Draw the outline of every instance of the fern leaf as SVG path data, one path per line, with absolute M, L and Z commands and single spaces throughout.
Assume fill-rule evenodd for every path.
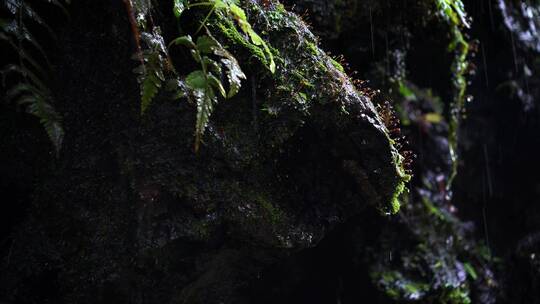
M 23 82 L 19 83 L 18 83 L 8 90 L 6 94 L 6 99 L 7 101 L 11 101 L 16 100 L 16 98 L 26 93 L 30 95 L 36 95 L 40 94 L 39 90 L 38 90 L 33 86 Z
M 221 62 L 225 65 L 227 69 L 226 74 L 229 84 L 229 91 L 227 94 L 227 98 L 231 98 L 238 93 L 241 86 L 241 81 L 246 78 L 245 73 L 241 70 L 237 61 L 234 57 L 230 58 L 229 57 L 221 60 Z
M 198 152 L 202 138 L 202 136 L 209 122 L 209 118 L 213 111 L 213 104 L 217 102 L 217 99 L 213 90 L 209 87 L 204 90 L 196 90 L 194 93 L 197 105 L 196 129 L 195 134 L 196 138 L 195 143 L 195 152 Z
M 144 55 L 144 63 L 133 71 L 140 74 L 139 78 L 141 94 L 141 115 L 144 115 L 154 99 L 165 80 L 161 64 L 161 59 L 159 53 L 149 50 Z
M 182 36 L 177 38 L 172 41 L 169 45 L 170 46 L 173 44 L 178 45 L 182 45 L 191 48 L 195 48 L 196 46 L 193 41 L 191 37 L 192 36 L 186 35 L 188 36 Z
M 4 22 L 0 23 L 0 29 L 5 33 L 0 38 L 1 39 L 7 41 L 13 47 L 18 47 L 17 43 L 10 38 L 10 36 L 15 38 L 17 42 L 18 41 L 27 41 L 32 45 L 42 54 L 45 59 L 46 57 L 45 52 L 43 48 L 39 43 L 34 37 L 25 25 L 20 23 L 15 20 L 11 20 L 10 22 Z M 5 34 L 11 35 L 9 36 Z
M 19 0 L 6 0 L 4 4 L 5 6 L 11 14 L 15 15 L 18 11 L 22 5 L 23 1 Z
M 44 120 L 40 120 L 43 125 L 46 131 L 49 138 L 53 144 L 55 148 L 56 155 L 58 156 L 61 149 L 65 133 L 60 120 L 55 120 L 48 119 Z
M 159 78 L 155 76 L 156 75 L 151 73 L 147 75 L 143 81 L 141 88 L 141 114 L 145 114 L 146 111 L 151 104 L 153 99 L 157 94 L 160 87 L 161 87 L 161 83 Z
M 214 104 L 217 103 L 217 98 L 214 91 L 211 86 L 211 82 L 220 81 L 216 78 L 213 80 L 208 80 L 214 76 L 205 75 L 202 70 L 197 70 L 190 73 L 185 79 L 186 86 L 192 89 L 192 95 L 194 96 L 197 106 L 196 124 L 195 133 L 195 151 L 198 152 L 202 136 L 207 126 L 211 115 L 213 111 Z
M 9 64 L 4 68 L 0 70 L 0 74 L 4 75 L 3 76 L 3 77 L 7 77 L 9 73 L 16 73 L 20 75 L 21 77 L 25 78 L 29 78 L 31 82 L 42 90 L 48 90 L 48 88 L 40 78 L 32 71 L 25 67 L 22 67 L 18 65 L 13 64 Z
M 210 74 L 208 76 L 208 83 L 219 91 L 222 96 L 225 97 L 227 96 L 226 92 L 223 86 L 223 85 L 219 79 L 217 79 L 214 75 Z
M 196 47 L 201 53 L 205 54 L 209 54 L 213 53 L 216 48 L 221 46 L 218 41 L 209 35 L 202 35 L 204 36 L 200 36 L 197 40 Z
M 64 131 L 62 127 L 60 115 L 56 112 L 52 106 L 47 100 L 47 98 L 31 90 L 30 94 L 23 95 L 17 99 L 17 104 L 26 105 L 26 112 L 38 118 L 40 122 L 43 126 L 47 134 L 55 149 L 56 154 L 59 154 L 62 144 L 64 136 Z
M 151 32 L 143 32 L 141 35 L 141 39 L 147 47 L 138 58 L 139 61 L 142 57 L 142 63 L 138 68 L 134 69 L 135 73 L 139 74 L 138 80 L 140 85 L 141 97 L 141 115 L 144 115 L 152 103 L 163 83 L 166 80 L 164 72 L 165 69 L 174 69 L 170 68 L 165 59 L 167 56 L 165 44 L 158 27 L 154 27 Z M 150 2 L 147 0 L 137 0 L 137 4 L 139 8 L 144 10 L 149 9 Z
M 220 57 L 222 57 L 221 62 L 226 68 L 226 74 L 229 84 L 229 91 L 225 97 L 230 98 L 237 94 L 241 86 L 242 79 L 246 79 L 245 75 L 241 69 L 237 60 L 233 55 L 229 52 L 208 32 L 206 36 L 201 36 L 197 41 L 197 47 L 206 53 L 212 53 Z M 221 70 L 220 68 L 217 74 L 221 74 Z
M 23 1 L 23 6 L 22 4 L 21 8 L 23 12 L 29 19 L 45 28 L 49 34 L 53 39 L 57 39 L 55 33 L 50 27 L 34 9 L 25 1 Z
M 8 42 L 14 51 L 18 54 L 21 59 L 28 63 L 39 73 L 43 75 L 45 75 L 46 74 L 42 66 L 39 64 L 37 62 L 33 57 L 29 55 L 27 51 L 24 47 L 20 48 L 17 45 L 10 37 L 0 32 L 0 40 L 4 40 L 4 41 Z
M 202 70 L 197 70 L 192 72 L 187 76 L 185 81 L 187 86 L 195 90 L 205 90 L 208 84 L 206 78 L 206 76 Z
M 17 81 L 5 94 L 6 101 L 11 101 L 24 106 L 28 113 L 37 117 L 44 127 L 49 138 L 53 144 L 58 155 L 63 140 L 64 134 L 61 124 L 61 116 L 56 112 L 51 104 L 52 99 L 48 88 L 44 80 L 46 73 L 40 61 L 44 61 L 50 69 L 50 64 L 43 48 L 25 23 L 29 21 L 46 29 L 51 37 L 55 38 L 54 32 L 37 12 L 24 0 L 6 0 L 2 4 L 13 16 L 8 20 L 4 19 L 0 20 L 0 40 L 5 40 L 19 57 L 19 64 L 9 63 L 0 70 L 3 80 L 14 74 Z M 63 6 L 58 0 L 46 0 L 51 5 Z M 33 56 L 36 52 L 42 55 L 40 60 L 36 60 Z M 27 48 L 30 44 L 31 49 Z
M 39 119 L 41 123 L 44 127 L 49 138 L 54 145 L 56 154 L 58 155 L 61 148 L 64 136 L 64 131 L 61 125 L 60 117 L 51 105 L 42 97 L 38 95 L 34 95 L 33 98 L 35 99 L 27 108 L 27 112 L 35 116 Z

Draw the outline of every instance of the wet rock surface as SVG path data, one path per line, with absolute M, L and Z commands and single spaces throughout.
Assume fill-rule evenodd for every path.
M 199 152 L 193 152 L 194 106 L 185 100 L 173 102 L 162 97 L 144 118 L 138 116 L 139 89 L 131 71 L 136 63 L 132 59 L 129 24 L 120 4 L 81 2 L 71 6 L 72 21 L 59 35 L 59 51 L 56 69 L 61 72 L 58 97 L 67 133 L 61 157 L 49 165 L 40 163 L 48 169 L 33 188 L 26 216 L 16 225 L 7 241 L 2 269 L 2 300 L 19 303 L 50 302 L 83 303 L 109 303 L 113 301 L 136 303 L 252 303 L 249 292 L 251 282 L 258 279 L 263 269 L 300 250 L 316 246 L 333 228 L 366 208 L 376 209 L 380 213 L 397 211 L 392 203 L 397 186 L 403 183 L 395 157 L 397 153 L 370 99 L 356 90 L 348 78 L 317 45 L 316 39 L 298 17 L 279 8 L 266 8 L 254 3 L 244 4 L 257 31 L 268 33 L 268 42 L 280 52 L 276 75 L 246 65 L 254 82 L 233 99 L 219 105 Z M 249 62 L 251 55 L 231 44 L 240 62 Z M 307 81 L 300 91 L 298 81 Z M 271 108 L 272 114 L 263 111 L 259 108 Z M 228 37 L 215 35 L 225 43 Z

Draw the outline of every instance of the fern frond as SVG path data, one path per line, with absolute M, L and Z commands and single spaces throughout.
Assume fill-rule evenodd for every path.
M 12 21 L 4 22 L 0 23 L 0 28 L 1 26 L 2 31 L 10 35 L 8 36 L 4 36 L 0 38 L 1 39 L 6 41 L 13 45 L 15 41 L 19 41 L 23 42 L 25 41 L 32 45 L 35 49 L 39 51 L 42 56 L 46 59 L 46 54 L 42 46 L 32 34 L 24 23 L 21 23 L 15 20 L 10 20 Z M 11 39 L 9 36 L 13 37 Z
M 140 84 L 141 104 L 141 114 L 144 115 L 154 99 L 165 80 L 163 69 L 163 65 L 161 57 L 158 51 L 147 50 L 146 52 L 143 52 L 143 63 L 136 69 L 133 71 L 139 74 L 138 80 Z
M 141 65 L 134 70 L 135 73 L 139 74 L 138 81 L 140 85 L 141 103 L 141 115 L 144 115 L 166 80 L 165 73 L 169 68 L 167 50 L 162 36 L 159 27 L 154 27 L 151 32 L 142 32 L 140 37 L 145 45 L 145 50 L 140 53 L 137 59 L 141 61 Z M 141 5 L 144 1 L 137 5 Z
M 12 75 L 16 81 L 12 87 L 6 88 L 5 100 L 25 107 L 26 112 L 37 117 L 44 128 L 55 149 L 57 156 L 60 150 L 64 136 L 64 132 L 61 125 L 61 117 L 52 106 L 52 99 L 49 89 L 44 80 L 47 74 L 40 61 L 44 61 L 48 70 L 50 66 L 46 52 L 24 22 L 30 21 L 45 28 L 49 34 L 49 38 L 55 38 L 54 32 L 40 15 L 24 0 L 7 0 L 2 4 L 12 15 L 11 19 L 0 19 L 0 39 L 6 42 L 15 52 L 19 58 L 18 64 L 9 63 L 0 70 L 3 82 Z M 53 4 L 65 8 L 58 0 L 47 0 L 47 3 Z M 32 55 L 34 49 L 41 54 L 41 60 L 35 59 Z M 33 49 L 28 49 L 29 44 Z
M 145 75 L 141 87 L 141 113 L 144 114 L 152 102 L 153 99 L 157 94 L 161 85 L 161 78 L 157 77 L 155 73 L 150 72 Z
M 42 90 L 47 90 L 47 86 L 45 84 L 40 78 L 38 75 L 37 75 L 31 70 L 25 67 L 22 67 L 18 65 L 14 64 L 7 64 L 1 71 L 0 69 L 0 73 L 4 78 L 4 79 L 8 77 L 10 73 L 14 73 L 19 75 L 23 78 L 29 78 L 30 81 Z
M 208 124 L 215 105 L 218 101 L 215 90 L 225 98 L 229 98 L 238 93 L 241 85 L 241 80 L 246 78 L 239 65 L 236 59 L 207 31 L 207 35 L 199 36 L 195 44 L 190 36 L 179 37 L 173 40 L 170 44 L 182 45 L 189 48 L 193 57 L 196 62 L 200 63 L 201 68 L 190 73 L 186 78 L 184 83 L 191 96 L 195 101 L 197 106 L 197 110 L 195 132 L 195 152 L 199 150 L 201 141 Z M 225 74 L 229 83 L 229 91 L 227 92 L 221 79 L 222 71 L 222 65 L 225 69 Z
M 187 87 L 191 89 L 193 98 L 195 99 L 197 108 L 195 132 L 195 151 L 197 152 L 199 149 L 203 134 L 209 122 L 209 119 L 213 111 L 214 105 L 218 100 L 210 82 L 220 81 L 216 79 L 212 81 L 209 80 L 212 75 L 205 74 L 204 70 L 197 70 L 190 73 L 186 78 L 185 82 Z M 222 93 L 225 93 L 224 88 Z
M 61 120 L 60 116 L 47 100 L 45 96 L 35 94 L 25 96 L 17 102 L 21 104 L 28 103 L 27 112 L 39 118 L 40 122 L 44 127 L 49 138 L 53 144 L 57 155 L 60 151 L 64 136 L 64 131 L 61 124 Z
M 56 39 L 56 37 L 55 33 L 39 14 L 25 1 L 23 1 L 23 6 L 22 4 L 21 8 L 24 14 L 25 15 L 32 21 L 38 24 L 44 28 L 46 29 L 50 36 L 54 39 Z

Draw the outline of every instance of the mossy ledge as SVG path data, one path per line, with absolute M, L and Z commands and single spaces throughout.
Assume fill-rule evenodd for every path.
M 258 94 L 265 95 L 261 107 L 268 113 L 261 121 L 260 131 L 265 131 L 265 124 L 282 123 L 287 116 L 286 127 L 276 132 L 265 132 L 267 148 L 271 151 L 284 146 L 301 129 L 307 124 L 311 127 L 326 131 L 331 130 L 336 138 L 336 145 L 334 153 L 340 157 L 364 194 L 365 202 L 374 205 L 385 214 L 394 214 L 400 209 L 399 196 L 405 189 L 405 183 L 411 178 L 403 172 L 402 162 L 403 158 L 394 146 L 386 128 L 379 117 L 370 99 L 358 91 L 339 63 L 318 47 L 318 39 L 298 16 L 285 10 L 278 2 L 263 5 L 256 1 L 243 1 L 242 6 L 246 11 L 249 21 L 273 50 L 277 67 L 275 75 L 266 69 L 258 69 L 259 73 L 252 72 L 259 80 Z M 217 19 L 211 27 L 221 34 L 219 38 L 245 64 L 252 62 L 249 58 L 254 58 L 262 68 L 268 64 L 261 47 L 253 45 L 236 28 L 232 20 Z

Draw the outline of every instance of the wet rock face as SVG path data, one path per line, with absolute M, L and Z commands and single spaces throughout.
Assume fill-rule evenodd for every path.
M 69 27 L 61 29 L 56 67 L 63 85 L 58 88 L 59 108 L 64 112 L 67 135 L 62 155 L 48 175 L 37 184 L 26 219 L 20 223 L 12 237 L 1 272 L 2 292 L 8 302 L 106 303 L 115 302 L 144 303 L 172 302 L 197 303 L 252 303 L 248 288 L 264 269 L 291 254 L 315 246 L 336 226 L 367 208 L 389 213 L 396 211 L 392 201 L 397 187 L 403 182 L 395 149 L 370 99 L 359 93 L 337 63 L 318 48 L 316 38 L 299 18 L 276 5 L 265 6 L 248 0 L 243 5 L 255 29 L 268 36 L 268 42 L 280 55 L 276 75 L 248 64 L 245 69 L 252 81 L 236 98 L 220 103 L 198 154 L 193 152 L 193 122 L 196 108 L 185 100 L 174 103 L 161 95 L 146 117 L 141 120 L 137 113 L 139 98 L 133 68 L 130 27 L 120 3 L 94 2 L 74 2 L 71 12 L 73 21 Z M 250 63 L 252 54 L 231 43 L 230 48 L 241 62 Z M 226 44 L 230 38 L 216 30 L 216 37 Z M 166 11 L 163 24 L 168 24 L 173 13 Z M 271 109 L 272 116 L 260 108 Z
M 534 1 L 514 2 L 512 1 L 498 0 L 498 7 L 502 14 L 505 26 L 512 32 L 516 39 L 520 41 L 524 46 L 540 54 L 540 4 Z

